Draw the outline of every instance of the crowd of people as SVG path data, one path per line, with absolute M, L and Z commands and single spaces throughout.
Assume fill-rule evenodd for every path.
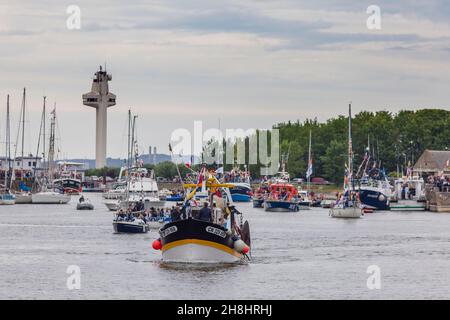
M 439 192 L 449 191 L 450 189 L 450 176 L 442 175 L 440 176 L 429 176 L 427 182 L 431 184 L 434 184 L 439 190 Z

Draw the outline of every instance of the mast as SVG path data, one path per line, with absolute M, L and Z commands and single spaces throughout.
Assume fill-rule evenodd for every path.
M 135 151 L 135 126 L 137 115 L 135 115 L 133 116 L 132 127 L 132 136 L 131 155 L 133 164 L 135 163 L 137 159 L 137 155 Z
M 312 172 L 312 165 L 311 150 L 312 132 L 310 128 L 309 137 L 309 143 L 308 160 L 307 178 L 307 191 L 309 195 L 310 185 L 310 179 Z
M 43 116 L 42 114 L 43 120 L 43 163 L 45 163 L 45 159 L 46 141 L 46 96 L 44 96 L 43 109 Z
M 349 192 L 350 190 L 350 186 L 354 186 L 353 173 L 353 159 L 352 140 L 352 121 L 351 106 L 351 102 L 349 105 L 349 118 L 348 127 L 349 125 L 348 132 L 348 149 L 349 177 Z M 350 183 L 351 180 L 351 185 Z
M 131 152 L 130 150 L 131 128 L 131 109 L 129 109 L 128 112 L 128 145 L 127 156 L 127 160 L 128 170 L 130 167 L 130 156 Z
M 7 104 L 6 125 L 6 152 L 6 156 L 8 163 L 8 172 L 5 176 L 5 186 L 7 189 L 8 183 L 8 177 L 12 174 L 11 161 L 10 139 L 10 107 L 9 103 L 10 101 L 10 97 L 8 93 L 7 98 Z
M 26 88 L 23 89 L 22 109 L 22 126 L 21 153 L 21 179 L 23 182 L 24 174 L 24 151 L 25 131 L 25 118 L 26 98 Z
M 56 114 L 56 104 L 54 108 L 54 109 L 51 113 L 52 115 L 50 127 L 50 139 L 48 157 L 48 170 L 50 183 L 54 182 L 53 181 L 54 168 L 55 138 L 55 134 Z

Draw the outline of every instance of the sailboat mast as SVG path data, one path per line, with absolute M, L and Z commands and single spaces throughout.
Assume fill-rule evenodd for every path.
M 311 154 L 311 146 L 312 136 L 312 132 L 310 129 L 309 136 L 309 143 L 308 160 L 308 167 L 307 186 L 307 190 L 309 194 L 310 186 L 311 175 L 310 168 L 312 163 Z
M 54 163 L 55 141 L 55 133 L 56 113 L 56 105 L 55 107 L 51 114 L 52 114 L 51 122 L 50 127 L 50 135 L 49 154 L 48 153 L 49 176 L 50 181 L 52 184 L 53 179 Z
M 130 143 L 131 135 L 131 109 L 129 109 L 128 114 L 128 142 L 127 159 L 127 163 L 128 169 L 129 169 L 131 165 L 130 161 L 131 155 L 130 157 L 131 152 L 130 149 L 131 141 Z
M 46 145 L 46 96 L 44 96 L 43 107 L 43 163 L 45 163 Z
M 8 183 L 8 178 L 11 174 L 11 160 L 10 139 L 10 97 L 8 93 L 7 98 L 7 104 L 6 125 L 6 156 L 8 163 L 8 172 L 5 176 L 5 186 L 7 189 Z
M 349 190 L 350 188 L 350 182 L 352 186 L 353 184 L 353 159 L 352 140 L 352 119 L 351 106 L 351 102 L 349 105 L 349 118 L 348 127 L 349 125 L 348 132 L 348 153 L 349 173 Z
M 25 118 L 26 98 L 26 88 L 24 88 L 23 91 L 22 110 L 22 131 L 21 150 L 21 179 L 23 182 L 24 174 L 24 151 L 25 131 Z
M 132 142 L 131 149 L 132 155 L 131 153 L 132 159 L 133 165 L 136 162 L 137 158 L 137 156 L 135 150 L 135 127 L 137 115 L 135 115 L 133 116 L 132 127 Z

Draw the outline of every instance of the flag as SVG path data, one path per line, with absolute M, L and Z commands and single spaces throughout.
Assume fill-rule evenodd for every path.
M 221 167 L 217 169 L 216 172 L 218 174 L 223 174 L 224 173 L 224 169 L 225 168 Z
M 313 168 L 312 159 L 309 160 L 308 168 L 306 173 L 306 177 L 308 178 L 312 175 L 313 171 Z
M 206 167 L 202 167 L 201 171 L 200 169 L 198 180 L 197 185 L 201 185 L 203 181 L 203 177 L 206 171 Z

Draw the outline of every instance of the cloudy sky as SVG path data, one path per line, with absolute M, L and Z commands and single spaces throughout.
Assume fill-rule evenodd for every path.
M 355 110 L 393 110 L 433 107 L 450 109 L 450 8 L 445 0 L 383 1 L 344 0 L 340 1 L 258 0 L 165 0 L 143 1 L 139 0 L 51 1 L 0 0 L 0 98 L 0 123 L 2 142 L 4 138 L 4 114 L 7 93 L 11 94 L 14 128 L 17 124 L 22 88 L 28 87 L 27 150 L 35 152 L 43 94 L 47 96 L 50 104 L 56 102 L 63 155 L 67 157 L 95 157 L 95 111 L 81 104 L 81 95 L 90 90 L 92 76 L 100 64 L 105 64 L 114 77 L 109 89 L 117 95 L 118 104 L 109 110 L 108 151 L 109 156 L 124 156 L 126 152 L 126 114 L 129 107 L 139 115 L 138 128 L 139 145 L 143 148 L 156 145 L 161 152 L 166 152 L 171 132 L 177 128 L 193 129 L 193 120 L 204 120 L 204 127 L 217 127 L 220 118 L 221 128 L 267 128 L 276 122 L 317 117 L 320 121 L 346 112 L 348 102 L 353 101 Z M 72 3 L 81 8 L 81 30 L 70 30 L 66 28 L 67 8 Z M 381 30 L 369 30 L 366 25 L 368 6 L 373 4 L 381 7 Z

